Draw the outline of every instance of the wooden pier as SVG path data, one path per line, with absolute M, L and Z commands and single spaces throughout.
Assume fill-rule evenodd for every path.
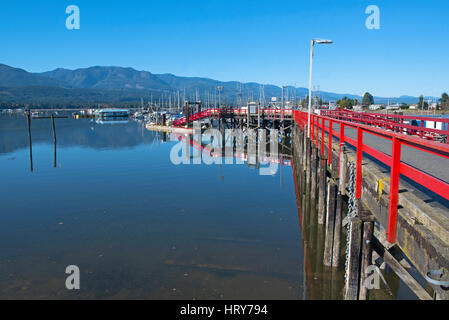
M 432 197 L 416 188 L 412 182 L 403 179 L 394 181 L 393 175 L 404 164 L 399 160 L 389 162 L 393 168 L 387 170 L 379 164 L 378 160 L 368 156 L 365 152 L 371 147 L 363 145 L 363 133 L 369 133 L 373 130 L 376 134 L 393 135 L 393 139 L 403 139 L 405 145 L 410 138 L 415 143 L 425 144 L 428 152 L 438 153 L 436 148 L 444 158 L 449 154 L 449 149 L 445 144 L 420 141 L 416 142 L 414 138 L 403 135 L 395 137 L 395 133 L 375 130 L 363 125 L 356 125 L 330 118 L 313 116 L 310 137 L 307 136 L 306 113 L 298 112 L 293 131 L 293 165 L 296 179 L 303 179 L 301 172 L 305 172 L 305 183 L 318 186 L 318 207 L 316 219 L 319 224 L 323 224 L 325 232 L 323 264 L 338 269 L 343 262 L 340 258 L 345 260 L 345 283 L 344 298 L 349 300 L 368 299 L 370 290 L 366 285 L 370 275 L 370 266 L 379 266 L 385 262 L 416 295 L 420 300 L 449 299 L 449 292 L 445 286 L 432 284 L 428 281 L 431 274 L 437 270 L 445 276 L 438 279 L 436 283 L 447 284 L 449 265 L 449 229 L 448 208 L 438 204 L 436 200 L 437 196 Z M 358 140 L 347 138 L 344 127 L 358 130 Z M 319 175 L 314 175 L 314 157 L 315 152 L 320 153 Z M 342 202 L 348 203 L 348 212 L 342 220 Z M 347 241 L 345 249 L 342 241 L 342 229 L 346 229 Z M 444 191 L 445 181 L 438 181 Z M 304 149 L 307 158 L 303 159 Z

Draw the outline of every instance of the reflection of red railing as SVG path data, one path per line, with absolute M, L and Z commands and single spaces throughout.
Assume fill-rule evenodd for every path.
M 417 137 L 377 128 L 355 122 L 351 122 L 331 117 L 317 115 L 313 114 L 311 117 L 310 137 L 313 142 L 318 148 L 319 140 L 319 136 L 321 133 L 321 144 L 320 146 L 321 154 L 325 154 L 324 137 L 326 132 L 328 135 L 328 141 L 327 152 L 329 164 L 331 163 L 332 147 L 333 137 L 338 137 L 340 144 L 340 151 L 342 146 L 345 142 L 355 147 L 357 151 L 356 164 L 356 198 L 361 198 L 362 166 L 362 161 L 363 153 L 367 154 L 391 168 L 390 178 L 389 211 L 389 217 L 387 231 L 387 238 L 389 242 L 394 243 L 396 239 L 398 196 L 400 175 L 407 177 L 445 199 L 449 200 L 449 184 L 425 172 L 411 166 L 405 163 L 401 162 L 401 150 L 402 146 L 407 146 L 421 151 L 430 154 L 436 155 L 449 160 L 449 145 L 427 140 Z M 373 136 L 380 137 L 392 142 L 392 155 L 390 156 L 364 143 L 363 138 L 363 134 L 368 134 Z M 308 113 L 294 110 L 294 120 L 305 130 L 308 122 Z M 353 128 L 358 132 L 356 141 L 345 134 L 345 128 Z M 335 124 L 339 125 L 339 131 L 332 129 Z
M 395 115 L 376 113 L 355 112 L 348 110 L 322 110 L 321 115 L 327 116 L 335 119 L 369 125 L 400 133 L 411 135 L 415 135 L 428 140 L 437 140 L 449 142 L 449 118 L 440 118 L 432 117 Z M 429 128 L 424 126 L 427 121 L 433 123 L 435 128 Z M 440 124 L 441 129 L 436 129 L 436 124 Z M 448 128 L 444 129 L 447 124 Z

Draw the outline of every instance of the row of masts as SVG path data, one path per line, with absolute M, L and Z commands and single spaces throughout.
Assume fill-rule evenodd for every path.
M 149 101 L 144 102 L 144 98 L 141 98 L 141 109 L 147 108 L 155 111 L 166 110 L 181 112 L 186 101 L 197 102 L 201 102 L 204 109 L 213 108 L 217 108 L 222 105 L 240 108 L 246 106 L 250 102 L 257 102 L 262 106 L 278 105 L 283 108 L 287 105 L 296 106 L 308 97 L 298 97 L 294 88 L 292 93 L 292 87 L 284 86 L 282 88 L 281 98 L 267 101 L 265 94 L 265 89 L 263 85 L 260 85 L 258 98 L 254 91 L 247 89 L 245 91 L 243 84 L 239 83 L 237 86 L 237 97 L 231 101 L 222 95 L 223 90 L 227 89 L 223 86 L 218 86 L 213 90 L 208 90 L 201 92 L 197 89 L 193 90 L 187 95 L 186 89 L 168 93 L 163 93 L 156 98 L 151 94 Z

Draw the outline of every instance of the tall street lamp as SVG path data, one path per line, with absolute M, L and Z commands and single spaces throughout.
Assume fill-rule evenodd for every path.
M 310 59 L 310 63 L 309 84 L 309 91 L 308 112 L 308 120 L 307 135 L 310 139 L 310 126 L 311 118 L 312 98 L 312 80 L 313 60 L 314 45 L 317 44 L 332 44 L 333 42 L 332 40 L 314 39 L 311 40 Z

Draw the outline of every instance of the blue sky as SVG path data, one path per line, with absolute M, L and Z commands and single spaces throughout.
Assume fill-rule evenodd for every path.
M 368 91 L 377 96 L 424 95 L 440 96 L 443 91 L 449 91 L 449 0 L 420 1 L 414 0 L 326 0 L 292 1 L 244 0 L 136 1 L 76 0 L 34 1 L 2 0 L 0 6 L 0 62 L 34 72 L 48 71 L 60 67 L 72 69 L 97 65 L 111 65 L 131 67 L 156 73 L 171 73 L 184 76 L 202 76 L 222 80 L 252 81 L 280 85 L 308 86 L 309 50 L 311 38 L 328 38 L 335 41 L 334 45 L 317 47 L 314 63 L 314 84 L 326 91 L 361 94 Z M 65 26 L 65 8 L 71 4 L 79 6 L 81 15 L 81 29 L 68 31 Z M 365 8 L 373 4 L 380 8 L 380 30 L 367 30 Z

